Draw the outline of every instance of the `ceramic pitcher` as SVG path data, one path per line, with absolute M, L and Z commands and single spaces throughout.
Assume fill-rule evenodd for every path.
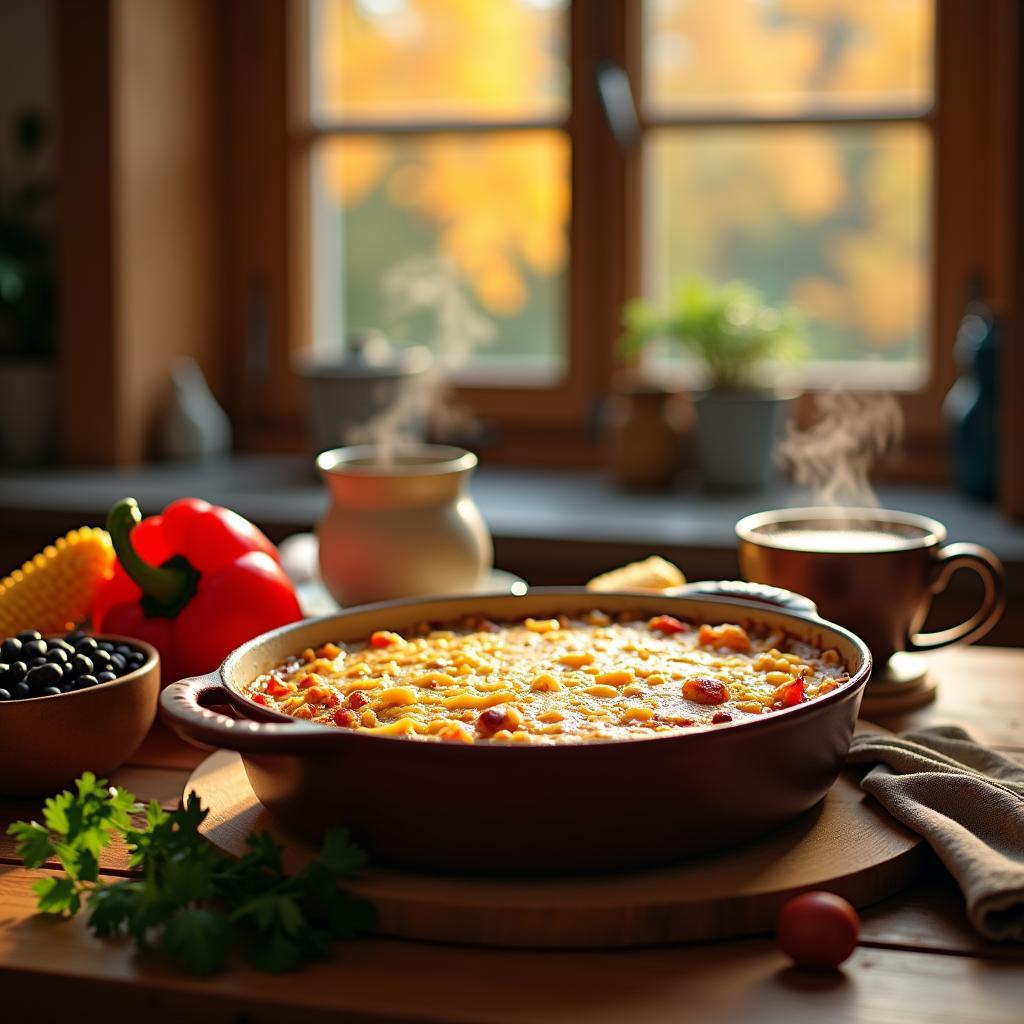
M 473 591 L 491 569 L 493 550 L 487 526 L 468 492 L 468 481 L 478 462 L 474 454 L 458 447 L 415 444 L 388 450 L 374 445 L 344 447 L 323 452 L 316 463 L 329 491 L 330 504 L 317 529 L 321 575 L 328 590 L 343 607 L 397 598 Z

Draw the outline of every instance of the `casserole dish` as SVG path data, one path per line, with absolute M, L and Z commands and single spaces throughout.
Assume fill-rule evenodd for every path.
M 298 833 L 315 838 L 334 823 L 348 825 L 378 863 L 486 873 L 546 873 L 640 866 L 703 853 L 753 838 L 783 824 L 818 803 L 836 779 L 848 748 L 872 660 L 864 643 L 843 628 L 820 619 L 808 599 L 759 584 L 720 582 L 686 585 L 672 595 L 598 593 L 582 589 L 538 588 L 523 596 L 475 596 L 422 599 L 365 606 L 322 619 L 293 624 L 258 637 L 233 652 L 215 673 L 175 683 L 161 695 L 162 714 L 173 730 L 195 745 L 239 751 L 255 794 L 272 814 Z M 816 648 L 836 648 L 849 672 L 850 681 L 812 701 L 756 719 L 641 739 L 545 746 L 427 743 L 333 728 L 296 719 L 253 703 L 242 691 L 257 677 L 306 647 L 365 638 L 377 630 L 404 630 L 424 621 L 449 622 L 474 613 L 497 620 L 594 610 L 664 614 L 711 624 L 746 622 L 760 628 L 781 629 Z

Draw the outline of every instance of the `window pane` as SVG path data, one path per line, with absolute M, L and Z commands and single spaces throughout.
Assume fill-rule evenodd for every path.
M 644 93 L 650 109 L 670 114 L 733 112 L 785 115 L 810 111 L 873 110 L 926 110 L 931 106 L 934 23 L 933 0 L 654 0 L 647 0 L 644 7 Z
M 717 280 L 744 278 L 758 286 L 772 302 L 793 302 L 805 313 L 815 360 L 883 361 L 923 372 L 927 362 L 930 297 L 930 137 L 924 125 L 911 123 L 873 126 L 664 129 L 652 134 L 646 154 L 647 202 L 645 268 L 648 294 L 663 300 L 675 279 L 695 273 Z
M 569 208 L 569 145 L 565 136 L 553 130 L 398 138 L 367 136 L 333 137 L 314 148 L 313 206 L 315 345 L 322 352 L 338 346 L 347 331 L 378 326 L 399 342 L 435 344 L 448 315 L 488 318 L 494 337 L 472 354 L 470 365 L 503 363 L 531 379 L 557 376 L 563 366 L 565 333 L 563 313 Z M 395 269 L 424 277 L 425 310 L 411 317 L 400 315 L 387 285 Z M 459 362 L 459 327 L 446 331 L 442 344 Z M 414 301 L 405 282 L 398 298 Z
M 310 0 L 310 24 L 312 117 L 316 120 L 365 119 L 520 119 L 564 116 L 568 109 L 567 0 Z

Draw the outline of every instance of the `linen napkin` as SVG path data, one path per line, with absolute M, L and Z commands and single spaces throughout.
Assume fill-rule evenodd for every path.
M 964 893 L 968 918 L 977 930 L 991 939 L 1024 941 L 1024 767 L 974 741 L 967 732 L 957 726 L 940 726 L 908 732 L 900 736 L 866 732 L 855 735 L 848 756 L 849 763 L 876 764 L 862 780 L 862 788 L 880 801 L 893 816 L 926 839 L 955 878 Z

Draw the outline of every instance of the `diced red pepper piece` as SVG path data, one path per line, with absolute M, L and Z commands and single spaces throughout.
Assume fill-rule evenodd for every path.
M 355 722 L 355 716 L 349 708 L 343 707 L 339 707 L 334 713 L 332 717 L 335 724 L 342 727 L 351 727 Z
M 712 724 L 724 724 L 732 721 L 732 715 L 726 712 L 716 712 L 712 718 Z
M 403 638 L 394 632 L 381 630 L 374 632 L 371 636 L 370 641 L 370 645 L 375 648 L 381 649 L 389 647 L 401 642 Z
M 265 688 L 267 693 L 271 696 L 276 697 L 280 697 L 285 696 L 294 692 L 295 687 L 284 683 L 275 675 L 271 674 L 268 678 Z
M 251 694 L 252 701 L 262 706 L 266 707 L 270 707 L 270 702 L 265 694 L 260 692 Z
M 806 698 L 804 676 L 799 676 L 791 682 L 784 684 L 775 691 L 774 698 L 774 705 L 781 708 L 792 707 L 804 702 Z
M 651 631 L 659 632 L 670 635 L 685 631 L 689 628 L 686 624 L 671 616 L 667 615 L 661 615 L 651 619 L 648 624 Z
M 363 707 L 370 703 L 368 696 L 362 691 L 356 690 L 349 695 L 348 700 L 349 706 L 354 709 L 358 709 Z

